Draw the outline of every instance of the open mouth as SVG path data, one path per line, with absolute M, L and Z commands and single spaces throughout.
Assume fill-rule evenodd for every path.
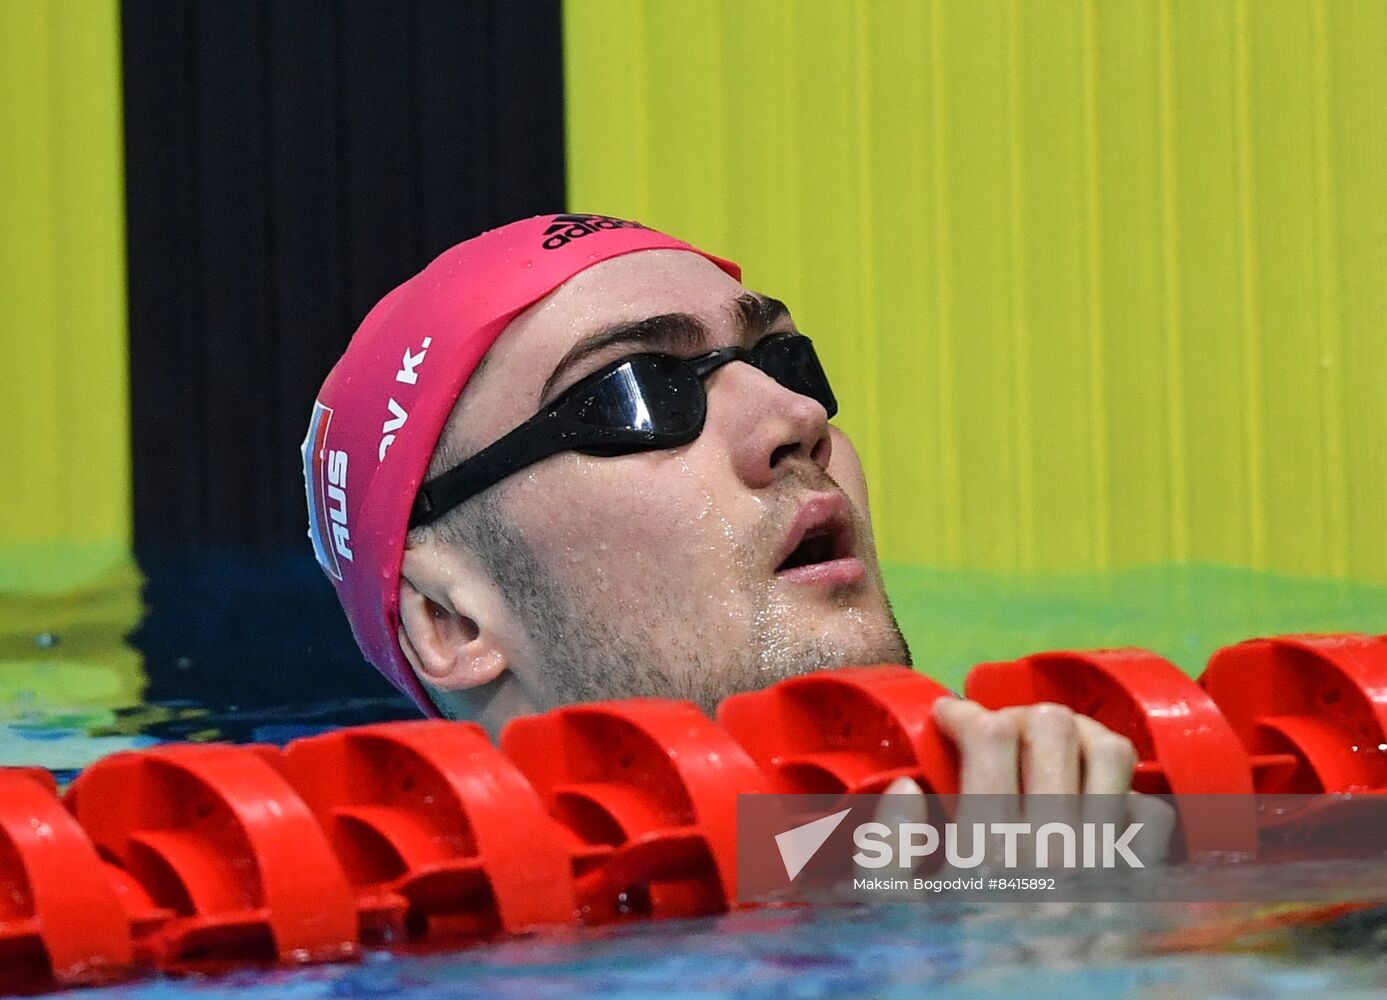
M 832 560 L 846 554 L 840 547 L 838 535 L 826 525 L 805 536 L 777 568 L 778 572 Z
M 785 541 L 780 560 L 775 569 L 777 575 L 851 557 L 854 549 L 854 533 L 844 500 L 840 497 L 831 495 L 813 498 L 801 508 L 793 521 Z

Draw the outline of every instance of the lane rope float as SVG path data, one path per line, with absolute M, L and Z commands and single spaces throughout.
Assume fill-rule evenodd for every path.
M 931 705 L 949 691 L 904 665 L 874 665 L 819 672 L 724 700 L 713 722 L 689 702 L 647 699 L 568 706 L 510 723 L 496 747 L 476 724 L 425 720 L 347 728 L 277 747 L 262 745 L 172 745 L 113 754 L 87 767 L 61 797 L 49 772 L 33 768 L 0 768 L 0 989 L 26 992 L 113 980 L 149 971 L 219 970 L 247 963 L 303 963 L 351 959 L 365 947 L 445 947 L 544 927 L 720 913 L 736 905 L 736 796 L 757 792 L 874 793 L 906 775 L 931 793 L 957 793 L 958 755 L 932 722 Z M 1197 682 L 1156 654 L 1138 649 L 1044 653 L 975 667 L 964 692 L 991 709 L 1051 700 L 1096 719 L 1132 740 L 1138 751 L 1136 790 L 1177 794 L 1387 792 L 1387 638 L 1365 634 L 1261 638 L 1220 649 Z M 1184 852 L 1256 850 L 1259 819 L 1251 812 L 1185 815 Z

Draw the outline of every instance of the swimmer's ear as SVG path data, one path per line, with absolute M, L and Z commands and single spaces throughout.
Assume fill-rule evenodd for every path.
M 418 589 L 408 577 L 402 575 L 400 595 L 400 645 L 419 678 L 430 687 L 444 691 L 469 689 L 491 682 L 508 668 L 507 656 L 495 643 L 489 630 L 479 627 L 478 622 L 456 606 L 455 600 L 446 592 L 430 596 Z

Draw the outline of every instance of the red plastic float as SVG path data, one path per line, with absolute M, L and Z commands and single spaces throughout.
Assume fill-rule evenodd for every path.
M 18 768 L 0 770 L 0 911 L 0 988 L 7 992 L 23 990 L 32 982 L 72 985 L 96 983 L 127 973 L 136 960 L 130 925 L 115 884 L 106 877 L 103 864 L 87 835 L 58 800 L 52 776 Z
M 574 922 L 577 908 L 570 859 L 561 842 L 562 832 L 546 813 L 538 794 L 517 768 L 492 745 L 479 725 L 432 720 L 357 727 L 290 743 L 278 764 L 323 827 L 354 888 L 364 941 L 381 942 L 478 936 Z
M 951 692 L 912 669 L 898 664 L 842 668 L 785 680 L 765 690 L 730 696 L 719 705 L 717 719 L 772 779 L 775 791 L 783 793 L 878 793 L 899 776 L 914 778 L 926 792 L 957 793 L 958 759 L 952 744 L 937 731 L 931 712 L 933 702 Z
M 513 720 L 502 733 L 501 746 L 535 787 L 567 834 L 584 920 L 600 922 L 630 916 L 693 916 L 727 910 L 736 895 L 736 795 L 773 790 L 763 773 L 732 738 L 688 702 L 636 698 L 629 701 L 562 707 L 541 716 Z
M 1041 653 L 1010 662 L 981 664 L 966 678 L 965 695 L 992 709 L 1052 701 L 1090 717 L 1133 741 L 1139 760 L 1133 782 L 1135 790 L 1150 793 L 1251 795 L 1254 790 L 1254 762 L 1212 697 L 1175 665 L 1149 651 L 1136 649 Z M 1191 854 L 1228 853 L 1253 854 L 1257 848 L 1257 820 L 1249 802 L 1226 801 L 1183 811 L 1184 850 Z
M 1244 642 L 1215 652 L 1200 682 L 1221 708 L 1240 741 L 1259 759 L 1284 761 L 1283 766 L 1266 771 L 1257 791 L 1272 793 L 1360 792 L 1387 788 L 1387 640 L 1364 635 L 1326 635 L 1322 636 L 1288 636 Z
M 1252 760 L 1213 698 L 1174 664 L 1150 652 L 1135 648 L 1086 652 L 1054 652 L 1037 654 L 1009 662 L 980 664 L 968 674 L 965 695 L 992 709 L 1046 702 L 1060 703 L 1130 738 L 1140 758 L 1134 783 L 1136 790 L 1151 793 L 1253 793 Z
M 936 794 L 957 792 L 956 752 L 934 727 L 931 707 L 946 690 L 906 667 L 881 665 L 821 672 L 725 700 L 714 724 L 689 703 L 651 699 L 572 706 L 510 724 L 497 750 L 475 725 L 432 721 L 367 726 L 297 741 L 284 750 L 260 746 L 168 746 L 113 755 L 87 768 L 60 803 L 51 776 L 38 769 L 0 769 L 0 986 L 12 992 L 103 981 L 144 966 L 173 971 L 255 961 L 300 962 L 351 958 L 362 944 L 435 944 L 548 925 L 721 912 L 735 900 L 736 796 L 746 792 L 876 792 L 904 774 Z M 1387 639 L 1369 636 L 1292 636 L 1246 642 L 1217 652 L 1198 685 L 1159 656 L 1140 650 L 1045 653 L 974 669 L 965 692 L 990 708 L 1058 701 L 1131 738 L 1139 753 L 1136 788 L 1210 801 L 1258 792 L 1387 792 Z M 1255 819 L 1213 810 L 1184 816 L 1189 849 L 1246 851 L 1258 846 Z
M 97 849 L 143 888 L 155 905 L 173 914 L 138 943 L 161 969 L 260 961 L 303 962 L 335 959 L 354 955 L 358 934 L 353 896 L 344 871 L 315 817 L 282 775 L 265 759 L 278 753 L 273 747 L 186 745 L 114 754 L 88 767 L 69 791 L 69 805 Z

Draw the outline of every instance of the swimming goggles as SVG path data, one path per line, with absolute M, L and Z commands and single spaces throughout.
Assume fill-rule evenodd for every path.
M 459 504 L 521 470 L 555 454 L 571 450 L 595 456 L 613 456 L 677 447 L 695 441 L 704 427 L 708 399 L 703 382 L 720 367 L 736 360 L 751 364 L 791 391 L 810 397 L 823 405 L 830 419 L 837 413 L 837 402 L 809 338 L 795 332 L 768 336 L 751 348 L 725 347 L 691 359 L 653 352 L 626 356 L 580 380 L 531 418 L 473 456 L 422 486 L 411 510 L 410 529 L 431 523 Z

